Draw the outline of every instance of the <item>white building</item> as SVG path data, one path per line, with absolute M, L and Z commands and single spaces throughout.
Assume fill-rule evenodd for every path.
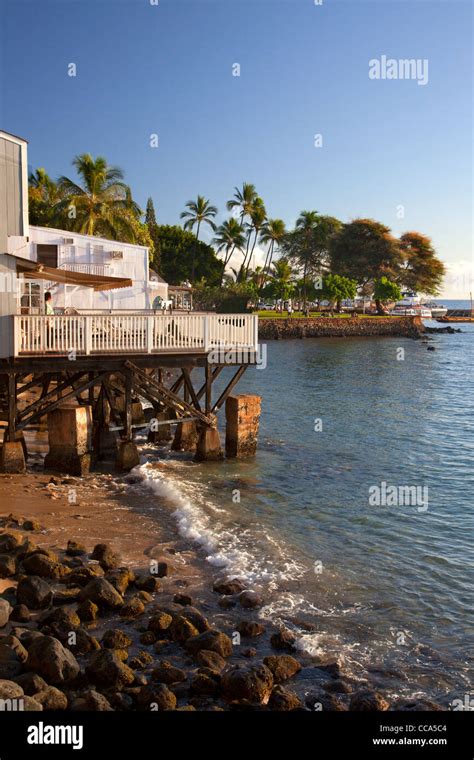
M 9 241 L 8 253 L 12 254 L 63 272 L 81 273 L 99 277 L 127 278 L 132 281 L 132 286 L 101 290 L 95 290 L 81 285 L 37 280 L 25 282 L 21 305 L 35 310 L 44 302 L 44 292 L 50 291 L 52 295 L 52 304 L 56 311 L 71 307 L 78 310 L 131 310 L 138 311 L 151 308 L 157 296 L 166 301 L 168 297 L 168 285 L 157 275 L 149 270 L 149 251 L 147 247 L 109 240 L 104 238 L 56 229 L 29 225 L 29 239 L 19 244 L 18 238 Z

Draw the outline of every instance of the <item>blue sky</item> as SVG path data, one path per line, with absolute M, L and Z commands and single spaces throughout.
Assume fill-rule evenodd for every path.
M 225 202 L 243 181 L 253 182 L 266 203 L 268 213 L 292 225 L 301 209 L 314 209 L 347 220 L 359 216 L 373 217 L 389 225 L 395 233 L 416 229 L 431 236 L 437 250 L 450 269 L 444 296 L 468 297 L 472 259 L 472 6 L 468 0 L 375 0 L 324 0 L 321 6 L 310 0 L 158 0 L 73 0 L 0 0 L 0 127 L 29 139 L 29 161 L 32 167 L 44 166 L 51 175 L 72 174 L 71 160 L 75 154 L 88 151 L 122 167 L 140 205 L 152 195 L 160 223 L 177 223 L 185 202 L 199 193 L 208 196 L 226 218 Z M 429 81 L 424 87 L 413 80 L 371 80 L 368 75 L 370 59 L 382 57 L 428 59 Z M 68 63 L 76 63 L 77 77 L 68 77 Z M 159 148 L 150 148 L 150 134 L 159 136 Z M 314 134 L 322 134 L 323 146 L 314 147 Z M 231 75 L 234 63 L 240 64 L 240 77 Z

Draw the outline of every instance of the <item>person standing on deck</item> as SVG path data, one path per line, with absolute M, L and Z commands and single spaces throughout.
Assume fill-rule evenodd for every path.
M 44 297 L 45 303 L 45 314 L 48 315 L 54 315 L 54 310 L 52 304 L 52 295 L 50 291 L 46 292 Z

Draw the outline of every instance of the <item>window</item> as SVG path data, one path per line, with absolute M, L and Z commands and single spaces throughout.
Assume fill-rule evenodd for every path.
M 50 267 L 57 268 L 58 264 L 58 245 L 42 244 L 37 244 L 37 261 L 45 266 Z

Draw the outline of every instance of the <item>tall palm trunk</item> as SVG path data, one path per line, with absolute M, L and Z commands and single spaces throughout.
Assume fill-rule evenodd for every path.
M 246 270 L 246 264 L 249 248 L 250 240 L 252 232 L 252 227 L 249 231 L 247 238 L 246 247 L 244 258 L 244 259 L 239 270 L 237 281 L 239 282 L 242 280 Z
M 196 236 L 196 240 L 195 245 L 193 251 L 192 263 L 192 267 L 191 284 L 194 284 L 195 268 L 195 261 L 197 252 L 199 237 L 200 226 L 201 222 L 198 222 Z

